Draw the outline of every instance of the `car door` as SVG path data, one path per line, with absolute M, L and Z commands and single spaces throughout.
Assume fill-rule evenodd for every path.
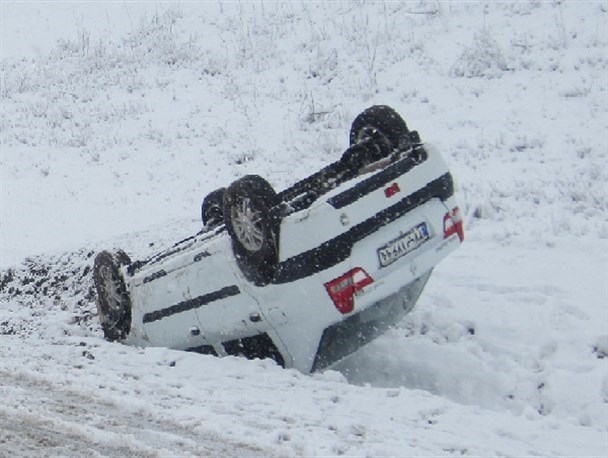
M 238 271 L 229 241 L 221 246 L 213 255 L 206 256 L 194 269 L 192 283 L 198 285 L 194 288 L 197 304 L 196 311 L 201 331 L 207 340 L 216 345 L 265 332 L 265 322 L 262 318 L 262 313 L 258 304 L 245 290 L 243 285 L 244 279 L 237 275 Z M 222 347 L 218 351 L 222 353 Z
M 190 349 L 208 346 L 214 348 L 217 353 L 224 353 L 221 346 L 222 342 L 228 341 L 263 332 L 259 324 L 264 322 L 260 318 L 261 313 L 257 303 L 250 295 L 243 293 L 240 283 L 231 265 L 234 261 L 230 248 L 228 236 L 224 234 L 201 245 L 196 245 L 164 262 L 156 264 L 154 271 L 147 276 L 137 288 L 139 301 L 144 310 L 143 323 L 145 334 L 152 345 L 166 346 L 171 348 Z

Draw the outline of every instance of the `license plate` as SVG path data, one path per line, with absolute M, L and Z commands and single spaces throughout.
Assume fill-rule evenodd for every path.
M 377 250 L 380 264 L 381 267 L 385 267 L 393 263 L 402 257 L 413 251 L 427 241 L 430 237 L 428 227 L 426 222 L 422 222 L 397 238 L 383 246 Z

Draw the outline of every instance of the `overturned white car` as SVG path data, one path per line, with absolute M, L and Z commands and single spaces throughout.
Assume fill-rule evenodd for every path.
M 451 173 L 438 153 L 423 146 L 416 131 L 410 131 L 400 116 L 390 107 L 381 105 L 368 108 L 353 120 L 349 147 L 339 160 L 278 194 L 265 179 L 251 174 L 209 194 L 202 203 L 203 231 L 144 261 L 131 262 L 125 252 L 102 252 L 95 258 L 94 275 L 98 311 L 105 337 L 132 345 L 161 346 L 217 355 L 241 355 L 251 358 L 271 358 L 283 366 L 309 372 L 326 368 L 378 336 L 413 308 L 435 265 L 463 242 L 463 227 L 454 195 Z

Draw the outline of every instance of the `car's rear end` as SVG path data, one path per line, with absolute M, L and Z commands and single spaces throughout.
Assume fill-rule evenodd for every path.
M 268 303 L 281 302 L 281 315 L 269 314 L 294 367 L 304 371 L 320 370 L 334 363 L 384 332 L 414 306 L 432 270 L 438 262 L 459 246 L 463 239 L 462 221 L 455 201 L 452 178 L 444 161 L 437 152 L 418 145 L 416 149 L 395 160 L 338 187 L 320 199 L 307 210 L 287 217 L 281 228 L 281 260 L 272 286 L 260 295 L 269 297 Z

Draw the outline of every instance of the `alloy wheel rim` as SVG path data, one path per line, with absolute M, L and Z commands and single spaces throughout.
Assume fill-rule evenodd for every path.
M 259 251 L 262 247 L 264 243 L 264 232 L 261 214 L 252 207 L 251 198 L 245 197 L 232 210 L 233 216 L 232 221 L 235 234 L 239 241 L 248 251 L 255 252 Z

